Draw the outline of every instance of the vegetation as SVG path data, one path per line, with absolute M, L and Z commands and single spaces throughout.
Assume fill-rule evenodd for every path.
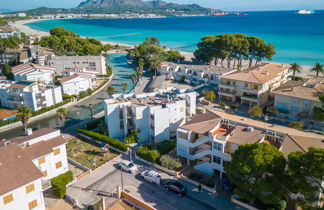
M 170 151 L 174 150 L 176 147 L 176 141 L 172 141 L 166 140 L 161 142 L 160 142 L 155 145 L 156 149 L 160 152 L 161 155 L 164 155 L 170 153 Z
M 141 146 L 140 148 L 136 150 L 136 155 L 137 155 L 143 159 L 149 162 L 156 163 L 159 161 L 160 157 L 160 153 L 156 150 L 151 150 L 144 146 Z
M 65 117 L 67 113 L 67 110 L 64 108 L 59 108 L 56 112 L 57 115 L 63 123 L 64 119 L 65 121 Z
M 107 88 L 107 92 L 110 97 L 112 97 L 113 93 L 114 95 L 115 89 L 113 86 L 108 86 Z
M 189 178 L 200 183 L 209 187 L 215 187 L 215 179 L 212 177 L 208 177 L 208 176 L 197 171 L 198 172 L 193 172 L 187 177 Z
M 313 118 L 316 120 L 324 120 L 324 94 L 323 94 L 319 96 L 319 98 L 322 104 L 320 105 L 322 106 L 317 106 L 313 107 Z
M 151 74 L 156 76 L 157 67 L 158 68 L 159 68 L 161 64 L 161 62 L 168 61 L 180 61 L 184 60 L 184 57 L 177 51 L 172 50 L 168 50 L 164 47 L 160 46 L 160 42 L 158 38 L 154 37 L 147 37 L 145 41 L 134 49 L 129 51 L 129 57 L 133 57 L 136 63 L 140 68 L 140 69 L 144 68 L 148 68 L 151 72 Z
M 101 134 L 100 133 L 87 130 L 83 129 L 77 129 L 78 132 L 88 136 L 94 139 L 101 141 L 103 141 L 109 144 L 110 146 L 115 147 L 115 148 L 125 152 L 126 151 L 128 150 L 128 146 L 122 142 L 116 139 L 111 138 L 105 135 Z
M 92 130 L 98 128 L 98 127 L 100 123 L 100 122 L 104 121 L 104 117 L 102 117 L 97 119 L 96 119 L 91 122 L 85 125 L 87 126 L 85 128 L 88 130 Z
M 20 106 L 22 107 L 18 108 L 17 113 L 18 118 L 20 119 L 24 127 L 25 130 L 27 127 L 27 125 L 29 121 L 32 116 L 32 112 L 29 108 L 25 106 Z
M 12 71 L 9 64 L 8 63 L 7 61 L 4 66 L 3 75 L 5 75 L 6 76 L 8 80 L 13 80 L 14 78 Z
M 104 45 L 99 41 L 95 39 L 89 38 L 81 38 L 75 33 L 61 27 L 57 27 L 50 30 L 50 36 L 43 37 L 37 42 L 34 44 L 39 44 L 43 47 L 47 47 L 53 49 L 57 55 L 78 55 L 82 56 L 89 55 L 100 55 L 102 51 L 106 51 L 112 48 L 112 46 L 108 44 Z
M 0 38 L 0 54 L 2 59 L 0 60 L 4 61 L 4 53 L 5 53 L 7 49 L 17 49 L 19 46 L 20 38 L 19 40 L 18 36 L 12 36 L 8 38 Z
M 125 143 L 128 144 L 136 143 L 138 140 L 138 136 L 140 131 L 136 129 L 132 130 L 128 133 L 128 134 L 125 139 Z
M 219 105 L 220 107 L 224 109 L 226 106 L 227 105 L 223 102 L 222 101 Z
M 235 110 L 239 107 L 238 106 L 237 104 L 231 104 L 230 107 L 230 109 L 234 111 Z
M 232 62 L 233 68 L 242 66 L 242 61 L 245 59 L 249 60 L 249 66 L 252 67 L 252 61 L 255 60 L 256 64 L 264 59 L 272 60 L 272 57 L 275 53 L 275 47 L 271 44 L 266 44 L 263 39 L 257 37 L 249 36 L 242 34 L 236 33 L 234 34 L 224 34 L 213 36 L 209 36 L 203 37 L 197 45 L 198 49 L 194 52 L 195 60 L 200 62 L 209 63 L 214 60 L 216 66 L 220 60 L 220 62 L 222 67 L 224 67 L 224 61 L 227 60 L 227 67 L 230 68 Z
M 213 103 L 215 101 L 216 97 L 216 96 L 215 92 L 211 90 L 209 91 L 205 90 L 204 92 L 203 90 L 203 95 L 205 99 Z
M 126 89 L 127 91 L 128 84 L 125 82 L 124 82 L 120 85 L 122 85 L 122 90 L 125 94 Z
M 262 114 L 262 108 L 259 107 L 255 105 L 253 106 L 249 109 L 249 114 L 252 118 L 255 117 L 261 118 Z
M 56 196 L 60 198 L 62 198 L 65 196 L 66 192 L 66 185 L 73 180 L 73 175 L 72 171 L 69 171 L 65 173 L 51 179 L 52 191 L 52 193 Z
M 13 16 L 11 17 L 4 17 L 0 18 L 0 27 L 5 26 L 6 26 L 10 23 L 8 22 L 13 22 L 21 20 L 26 20 L 31 18 L 27 16 L 28 17 L 21 17 Z
M 136 74 L 132 74 L 131 77 L 131 79 L 134 85 L 135 85 L 137 77 L 137 75 Z
M 187 74 L 186 76 L 185 74 L 181 76 L 180 81 L 180 82 L 185 83 L 186 78 L 187 80 Z
M 296 76 L 296 73 L 301 73 L 302 71 L 302 66 L 301 68 L 300 64 L 296 63 L 293 63 L 289 69 L 289 70 L 293 72 L 293 75 L 292 80 L 295 80 Z
M 286 179 L 283 172 L 285 171 L 286 163 L 284 156 L 281 152 L 271 145 L 264 143 L 257 143 L 253 144 L 240 145 L 236 151 L 232 155 L 232 159 L 230 162 L 226 162 L 224 169 L 230 180 L 237 186 L 233 191 L 240 196 L 240 198 L 253 202 L 258 199 L 259 200 L 266 204 L 278 204 L 286 194 L 282 185 Z
M 290 122 L 289 127 L 293 128 L 297 130 L 301 130 L 302 132 L 304 125 L 302 121 L 292 121 L 294 122 Z
M 172 170 L 177 169 L 182 167 L 182 164 L 179 158 L 175 158 L 170 155 L 166 154 L 167 155 L 162 155 L 160 158 L 161 165 L 166 168 Z
M 62 102 L 49 107 L 45 107 L 39 110 L 32 113 L 32 115 L 33 117 L 49 111 L 62 106 L 72 101 L 70 99 L 66 99 L 68 100 L 65 100 Z
M 317 63 L 316 62 L 315 66 L 310 69 L 311 72 L 316 72 L 316 77 L 320 76 L 319 75 L 319 74 L 323 74 L 324 73 L 324 69 L 323 64 Z

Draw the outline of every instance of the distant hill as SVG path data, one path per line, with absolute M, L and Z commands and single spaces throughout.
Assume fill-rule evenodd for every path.
M 158 0 L 149 1 L 137 0 L 86 0 L 78 5 L 76 8 L 66 9 L 58 9 L 42 7 L 35 9 L 24 11 L 29 15 L 57 14 L 60 13 L 84 13 L 93 14 L 112 13 L 116 14 L 129 13 L 137 13 L 146 14 L 151 13 L 156 14 L 165 15 L 190 14 L 207 14 L 210 10 L 210 9 L 202 7 L 196 4 L 180 5 L 181 4 L 169 3 Z

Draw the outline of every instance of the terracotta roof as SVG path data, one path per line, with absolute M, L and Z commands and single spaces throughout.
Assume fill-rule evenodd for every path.
M 0 147 L 0 181 L 1 179 L 0 186 L 0 195 L 2 195 L 27 184 L 31 182 L 41 178 L 43 176 L 39 169 L 36 167 L 32 161 L 24 152 L 19 146 L 15 144 L 11 144 L 11 145 Z
M 275 78 L 282 72 L 290 68 L 290 65 L 286 65 L 273 63 L 265 63 L 263 64 L 254 66 L 254 67 L 247 69 L 243 71 L 238 71 L 221 77 L 224 79 L 236 80 L 246 82 L 254 83 L 258 84 L 262 84 L 271 80 Z
M 319 96 L 322 94 L 324 94 L 324 84 L 319 84 L 314 87 L 301 86 L 297 86 L 293 87 L 294 86 L 288 87 L 280 87 L 273 91 L 274 94 L 282 95 L 297 98 L 305 99 L 319 102 Z
M 206 113 L 194 115 L 190 121 L 182 126 L 181 127 L 181 128 L 192 131 L 196 133 L 203 134 L 207 133 L 211 130 L 216 127 L 216 125 L 220 123 L 221 119 L 219 116 L 207 110 Z
M 78 77 L 81 77 L 79 75 L 75 74 L 72 75 L 67 77 L 63 77 L 60 81 L 62 82 L 60 83 L 64 83 L 68 81 L 69 81 Z
M 233 131 L 231 132 L 231 136 L 229 137 L 228 142 L 234 143 L 239 145 L 253 143 L 259 142 L 264 135 L 264 132 L 260 130 L 256 129 L 252 129 L 254 130 L 251 132 L 248 131 L 246 126 L 237 125 Z
M 32 63 L 24 63 L 26 64 L 22 64 L 12 67 L 12 70 L 13 74 L 27 74 L 35 72 L 50 71 L 55 71 L 55 68 L 54 68 L 50 66 L 41 65 Z
M 24 147 L 23 149 L 28 155 L 31 159 L 35 159 L 43 156 L 52 152 L 54 148 L 67 142 L 67 140 L 62 137 L 62 135 L 59 136 L 45 141 L 41 141 L 37 143 L 33 144 L 29 146 Z

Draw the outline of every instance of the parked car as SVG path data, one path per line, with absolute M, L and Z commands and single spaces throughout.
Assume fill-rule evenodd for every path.
M 154 183 L 158 185 L 160 185 L 161 180 L 161 176 L 157 171 L 151 170 L 146 170 L 142 172 L 141 175 L 144 179 L 152 183 Z
M 125 160 L 124 160 L 120 162 L 119 165 L 120 169 L 124 171 L 132 173 L 136 173 L 138 170 L 137 166 L 133 163 L 129 161 Z
M 229 180 L 228 179 L 224 179 L 223 184 L 223 189 L 228 192 L 229 192 L 233 191 L 235 187 L 234 183 L 233 183 Z
M 169 190 L 173 191 L 177 193 L 179 197 L 181 197 L 187 194 L 187 188 L 182 184 L 176 181 L 170 181 L 165 184 L 165 188 L 168 190 Z

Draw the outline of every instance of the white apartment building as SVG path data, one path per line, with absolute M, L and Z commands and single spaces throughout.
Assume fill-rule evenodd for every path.
M 45 62 L 46 65 L 52 66 L 56 68 L 56 73 L 61 75 L 63 71 L 69 69 L 74 68 L 85 69 L 85 70 L 99 73 L 101 75 L 105 75 L 107 74 L 106 63 L 106 58 L 103 56 L 60 56 L 50 55 Z
M 27 129 L 26 135 L 5 140 L 0 141 L 0 167 L 1 171 L 0 176 L 0 199 L 0 209 L 9 209 L 7 210 L 17 209 L 21 210 L 28 209 L 45 210 L 45 204 L 43 196 L 43 188 L 49 183 L 51 179 L 59 175 L 68 171 L 68 167 L 66 147 L 68 136 L 60 133 L 60 130 L 43 128 L 34 132 L 30 129 Z
M 48 66 L 41 65 L 32 63 L 24 63 L 26 64 L 22 64 L 12 67 L 12 72 L 14 76 L 15 81 L 20 81 L 24 80 L 33 81 L 44 84 L 48 84 L 52 82 L 53 82 L 53 78 L 55 70 L 55 68 Z
M 218 175 L 222 178 L 224 171 L 224 163 L 231 160 L 231 154 L 241 145 L 252 143 L 267 143 L 272 145 L 282 152 L 286 157 L 292 152 L 298 151 L 305 152 L 310 147 L 324 148 L 323 140 L 323 136 L 311 133 L 307 133 L 290 128 L 276 125 L 276 126 L 266 123 L 244 118 L 239 116 L 229 114 L 222 112 L 207 110 L 206 113 L 194 115 L 191 120 L 179 128 L 177 132 L 177 155 L 187 159 L 187 163 L 200 171 L 209 175 Z
M 32 111 L 36 111 L 42 108 L 51 106 L 63 102 L 62 96 L 61 87 L 50 85 L 41 85 L 31 81 L 22 81 L 14 82 L 6 80 L 2 80 L 0 83 L 0 105 L 7 108 L 12 109 L 16 109 L 22 106 L 26 106 L 32 110 Z
M 257 65 L 249 69 L 232 73 L 221 77 L 219 87 L 219 91 L 218 93 L 221 99 L 229 100 L 230 101 L 235 102 L 235 101 L 242 104 L 255 105 L 262 107 L 268 104 L 269 100 L 271 96 L 271 91 L 275 89 L 288 80 L 292 73 L 289 69 L 290 65 L 271 63 L 262 63 L 264 64 Z
M 8 38 L 15 35 L 18 35 L 18 33 L 14 28 L 10 27 L 3 27 L 1 28 L 0 29 L 0 38 Z
M 82 69 L 73 68 L 75 69 L 71 69 L 63 71 L 63 77 L 61 80 L 62 92 L 69 95 L 77 95 L 82 91 L 86 91 L 89 89 L 93 89 L 94 85 L 96 85 L 96 79 L 95 81 L 96 75 L 98 73 L 96 73 Z
M 185 82 L 189 84 L 199 85 L 204 84 L 208 84 L 215 85 L 217 89 L 220 79 L 221 76 L 231 73 L 235 72 L 236 70 L 225 68 L 220 67 L 212 65 L 195 65 L 181 64 L 169 62 L 163 62 L 158 70 L 158 74 L 160 75 L 164 75 L 169 79 L 181 80 L 184 74 L 185 78 Z
M 196 113 L 196 92 L 190 92 L 186 90 L 171 89 L 171 88 L 156 92 L 133 95 L 132 94 L 126 95 L 114 95 L 112 99 L 105 100 L 105 117 L 110 137 L 123 140 L 127 135 L 129 130 L 137 129 L 140 131 L 139 138 L 140 143 L 158 142 L 169 139 L 176 136 L 176 132 L 177 128 L 185 123 L 189 117 Z

